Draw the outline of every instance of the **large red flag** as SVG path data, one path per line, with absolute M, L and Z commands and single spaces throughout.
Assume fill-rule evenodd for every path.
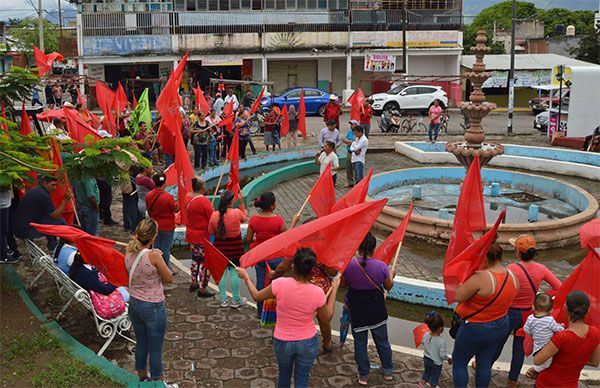
M 54 52 L 46 54 L 40 50 L 35 46 L 33 46 L 35 59 L 38 70 L 39 75 L 44 75 L 52 69 L 53 63 L 55 61 L 63 61 L 64 57 L 60 53 Z
M 201 89 L 199 84 L 197 84 L 197 88 L 192 88 L 195 94 L 196 98 L 196 105 L 200 110 L 202 112 L 206 115 L 209 113 L 210 109 L 209 105 L 205 97 L 204 93 Z
M 373 257 L 384 262 L 389 265 L 394 257 L 399 244 L 402 244 L 407 228 L 409 222 L 412 214 L 414 204 L 412 202 L 406 215 L 396 230 L 378 247 L 374 253 Z
M 115 93 L 105 84 L 97 79 L 96 84 L 96 96 L 98 104 L 104 115 L 104 118 L 102 124 L 102 128 L 115 137 L 117 130 L 115 117 L 112 111 L 112 104 L 115 97 Z
M 415 345 L 415 348 L 418 348 L 422 343 L 425 334 L 431 331 L 428 326 L 428 325 L 424 323 L 414 328 L 413 331 L 413 337 Z
M 32 128 L 31 128 L 29 116 L 26 109 L 25 101 L 23 101 L 22 104 L 21 120 L 20 129 L 20 133 L 23 135 L 28 135 L 32 132 Z
M 79 87 L 75 87 L 75 89 L 77 93 L 78 98 L 78 102 L 82 105 L 85 112 L 91 119 L 90 125 L 95 129 L 99 128 L 100 125 L 100 121 L 98 116 L 89 111 L 87 105 L 79 91 Z M 39 114 L 38 117 L 39 119 Z
M 187 62 L 189 51 L 188 51 L 181 60 L 175 70 L 171 73 L 167 82 L 156 102 L 156 106 L 163 120 L 163 123 L 173 134 L 180 131 L 182 124 L 182 118 L 179 110 L 180 104 L 179 88 Z
M 373 172 L 373 168 L 371 168 L 369 172 L 366 177 L 365 177 L 351 189 L 332 207 L 332 213 L 340 210 L 354 205 L 359 204 L 364 202 L 368 193 L 369 185 Z
M 299 103 L 298 118 L 297 128 L 298 130 L 302 135 L 305 140 L 307 138 L 306 119 L 306 111 L 304 95 L 304 90 L 302 89 L 301 91 Z
M 213 245 L 207 240 L 203 238 L 204 252 L 204 260 L 203 265 L 208 269 L 214 280 L 217 285 L 220 281 L 226 268 L 229 264 L 228 259 Z
M 65 117 L 69 136 L 74 140 L 80 143 L 86 143 L 85 137 L 91 134 L 92 138 L 92 143 L 103 138 L 88 124 L 83 121 L 79 116 L 75 110 L 69 109 L 64 109 Z
M 224 106 L 222 113 L 224 113 L 225 117 L 219 124 L 221 127 L 225 126 L 226 131 L 230 133 L 232 133 L 233 129 L 234 115 L 233 102 L 233 100 Z
M 336 202 L 335 189 L 333 184 L 332 171 L 332 165 L 330 163 L 319 177 L 309 193 L 309 201 L 317 217 L 323 217 L 330 214 L 332 208 Z
M 129 102 L 128 101 L 125 91 L 122 85 L 119 80 L 117 89 L 112 101 L 112 107 L 117 113 L 121 113 L 125 108 Z
M 299 248 L 305 247 L 310 248 L 316 253 L 318 261 L 326 266 L 343 272 L 374 222 L 387 202 L 387 198 L 353 206 L 307 223 L 278 235 L 260 244 L 243 255 L 240 260 L 242 266 L 246 268 L 269 259 L 283 257 L 292 257 Z
M 360 116 L 365 97 L 361 89 L 359 88 L 348 98 L 347 102 L 351 104 L 351 108 L 350 119 L 353 120 L 360 120 Z
M 288 112 L 287 105 L 284 105 L 281 113 L 282 119 L 280 126 L 280 136 L 281 138 L 285 136 L 289 133 L 290 125 Z
M 177 131 L 175 135 L 175 159 L 174 163 L 177 174 L 178 198 L 182 224 L 187 224 L 187 216 L 185 203 L 185 199 L 188 193 L 192 191 L 191 181 L 195 174 L 191 164 L 189 155 L 184 143 L 182 135 L 180 131 Z
M 158 140 L 161 147 L 165 154 L 174 155 L 176 151 L 175 146 L 175 134 L 168 129 L 164 126 L 162 121 L 158 131 Z
M 107 278 L 108 282 L 116 286 L 128 286 L 129 280 L 124 261 L 124 255 L 118 251 L 114 249 L 115 241 L 97 237 L 91 235 L 74 227 L 62 225 L 47 225 L 31 223 L 31 225 L 43 234 L 55 236 L 63 238 L 73 243 L 79 250 L 84 261 L 93 266 Z
M 233 138 L 228 154 L 227 158 L 230 162 L 230 168 L 228 176 L 229 177 L 227 187 L 227 189 L 233 191 L 235 199 L 236 197 L 237 199 L 240 187 L 239 186 L 240 181 L 239 172 L 239 131 L 236 131 Z
M 67 190 L 73 192 L 66 173 L 62 173 L 62 178 L 56 173 L 59 183 L 54 191 L 50 195 L 52 202 L 57 209 L 61 204 Z M 51 140 L 51 151 L 52 161 L 55 166 L 60 169 L 62 166 L 62 159 L 57 141 L 54 137 Z M 65 207 L 62 217 L 68 225 L 72 225 L 74 218 L 74 211 L 72 205 L 72 201 L 69 201 Z
M 264 93 L 266 89 L 266 86 L 263 86 L 258 96 L 254 102 L 249 112 L 249 115 L 251 115 L 255 113 L 258 109 L 261 103 Z
M 466 175 L 462 185 L 454 218 L 451 236 L 445 258 L 445 263 L 455 257 L 474 241 L 472 232 L 485 230 L 486 224 L 484 206 L 482 181 L 480 171 L 480 164 L 478 155 L 476 155 Z
M 587 223 L 580 228 L 580 239 L 581 247 L 584 248 L 589 247 L 596 248 L 600 247 L 600 218 L 596 218 L 596 219 L 592 221 Z
M 500 214 L 493 227 L 480 238 L 469 245 L 463 251 L 453 258 L 449 260 L 445 261 L 443 271 L 446 300 L 449 305 L 455 302 L 454 293 L 457 287 L 463 283 L 481 267 L 485 261 L 488 252 L 496 237 L 498 228 L 507 210 L 503 210 Z
M 137 106 L 138 104 L 138 102 L 135 95 L 135 90 L 132 90 L 133 106 L 134 111 Z

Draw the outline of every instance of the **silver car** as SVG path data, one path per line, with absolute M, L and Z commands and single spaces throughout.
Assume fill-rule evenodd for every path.
M 548 128 L 550 112 L 547 110 L 536 115 L 534 121 L 534 128 L 541 132 L 547 132 Z

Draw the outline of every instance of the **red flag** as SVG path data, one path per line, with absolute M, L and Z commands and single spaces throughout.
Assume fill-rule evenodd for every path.
M 3 119 L 7 121 L 6 114 L 4 101 L 2 101 L 1 108 L 1 114 Z M 8 125 L 6 124 L 2 124 L 0 127 L 2 130 L 7 131 L 8 131 Z
M 469 245 L 463 251 L 453 258 L 445 261 L 443 271 L 446 300 L 449 305 L 455 302 L 454 293 L 457 287 L 463 283 L 481 267 L 485 261 L 487 253 L 495 240 L 498 228 L 507 210 L 503 210 L 500 214 L 493 227 L 480 238 Z
M 351 189 L 332 207 L 332 213 L 340 210 L 354 205 L 359 204 L 364 202 L 368 193 L 369 185 L 373 172 L 373 168 L 371 168 L 369 172 L 366 177 L 365 177 Z
M 207 240 L 203 238 L 204 252 L 204 260 L 203 265 L 207 267 L 215 282 L 217 285 L 219 283 L 227 266 L 229 265 L 228 259 L 215 247 Z
M 233 106 L 233 100 L 224 106 L 222 113 L 224 113 L 225 117 L 225 119 L 220 122 L 219 125 L 221 126 L 225 126 L 225 128 L 230 134 L 233 130 L 234 111 Z
M 116 286 L 128 286 L 129 280 L 124 261 L 124 255 L 118 251 L 114 249 L 115 241 L 97 237 L 91 235 L 74 227 L 62 225 L 47 225 L 31 223 L 31 225 L 43 234 L 61 237 L 73 243 L 79 250 L 84 261 L 93 266 L 107 278 L 108 282 Z
M 292 257 L 298 249 L 304 247 L 311 248 L 316 254 L 319 262 L 326 266 L 343 272 L 354 255 L 360 244 L 385 205 L 388 199 L 384 199 L 356 205 L 307 223 L 278 235 L 262 243 L 249 251 L 241 257 L 240 262 L 244 268 L 253 266 L 259 262 L 274 258 L 285 257 Z
M 69 136 L 74 140 L 80 143 L 86 143 L 85 137 L 89 135 L 93 136 L 92 143 L 103 138 L 90 126 L 90 125 L 84 122 L 74 110 L 68 109 L 64 109 L 67 127 Z
M 251 115 L 255 113 L 258 109 L 261 103 L 264 93 L 266 89 L 266 86 L 263 86 L 258 96 L 254 102 L 249 112 L 249 115 Z
M 298 119 L 297 129 L 302 135 L 305 140 L 307 138 L 306 121 L 306 110 L 304 96 L 304 90 L 302 89 L 301 91 L 299 104 Z
M 53 63 L 55 61 L 63 61 L 64 57 L 59 53 L 55 52 L 49 53 L 51 54 L 46 54 L 40 50 L 35 46 L 33 46 L 35 59 L 38 70 L 39 75 L 44 75 L 52 69 Z
M 197 88 L 192 88 L 195 94 L 196 98 L 196 105 L 205 115 L 209 113 L 210 109 L 209 105 L 205 97 L 204 93 L 201 89 L 199 84 L 197 84 Z
M 319 177 L 309 193 L 309 201 L 317 217 L 323 217 L 330 214 L 332 208 L 336 202 L 335 189 L 333 184 L 332 171 L 332 165 L 328 164 L 326 168 Z
M 96 96 L 98 104 L 104 115 L 104 118 L 102 124 L 102 128 L 112 135 L 115 136 L 117 132 L 115 117 L 112 111 L 112 104 L 115 97 L 115 93 L 105 84 L 97 79 L 96 84 Z
M 127 105 L 129 103 L 124 89 L 122 85 L 119 80 L 118 85 L 116 92 L 113 97 L 112 103 L 112 107 L 116 112 L 120 114 L 124 109 Z
M 466 175 L 462 185 L 455 214 L 451 237 L 445 257 L 445 263 L 455 257 L 474 241 L 472 234 L 475 231 L 485 230 L 486 225 L 483 196 L 483 190 L 480 169 L 480 164 L 478 155 L 476 155 Z
M 353 120 L 360 120 L 360 115 L 365 98 L 362 90 L 359 88 L 348 98 L 347 102 L 351 104 L 351 108 L 350 119 Z
M 218 90 L 219 92 L 223 92 L 225 90 L 225 86 L 224 83 L 220 82 L 219 84 L 218 82 Z M 219 77 L 222 81 L 223 77 L 223 76 L 221 72 Z
M 290 126 L 287 105 L 284 105 L 284 106 L 281 113 L 282 119 L 280 127 L 280 137 L 282 137 L 286 136 L 289 132 Z
M 164 88 L 160 94 L 156 102 L 156 106 L 163 120 L 164 125 L 174 134 L 180 131 L 182 124 L 182 118 L 179 110 L 180 104 L 179 88 L 187 62 L 189 51 L 189 49 L 176 68 L 171 74 Z
M 235 199 L 236 197 L 237 199 L 240 187 L 239 186 L 240 181 L 239 176 L 239 133 L 240 132 L 236 131 L 233 138 L 228 154 L 227 158 L 230 162 L 230 168 L 228 176 L 229 178 L 227 186 L 227 189 L 233 191 Z
M 600 218 L 596 218 L 596 219 L 583 225 L 580 229 L 580 239 L 581 247 L 584 248 L 589 247 L 596 248 L 600 247 Z
M 407 228 L 409 222 L 412 214 L 414 204 L 411 203 L 406 215 L 398 227 L 376 250 L 373 257 L 384 262 L 389 265 L 394 257 L 397 249 L 400 244 L 402 244 Z
M 62 174 L 63 179 L 59 178 L 58 173 L 55 173 L 58 179 L 59 184 L 57 184 L 57 188 L 50 195 L 52 201 L 55 207 L 58 208 L 62 202 L 62 201 L 67 190 L 73 192 L 66 173 Z M 51 154 L 53 163 L 59 170 L 62 166 L 62 159 L 57 139 L 53 138 L 51 140 Z M 66 206 L 64 211 L 62 217 L 68 225 L 72 225 L 74 218 L 74 211 L 72 205 L 72 201 L 69 201 Z
M 132 89 L 133 105 L 133 109 L 135 109 L 137 107 L 138 103 L 135 95 L 135 91 L 133 90 Z
M 177 181 L 178 191 L 177 195 L 178 199 L 181 217 L 181 223 L 186 224 L 187 220 L 187 216 L 185 203 L 185 199 L 188 193 L 192 191 L 191 181 L 195 174 L 191 164 L 189 155 L 184 143 L 181 131 L 177 131 L 175 135 L 175 159 L 174 164 L 177 175 Z
M 424 337 L 426 333 L 431 332 L 427 324 L 424 323 L 414 328 L 413 331 L 413 335 L 415 346 L 415 348 L 418 348 L 422 343 Z
M 177 170 L 174 164 L 169 165 L 164 171 L 165 177 L 166 175 L 166 180 L 165 184 L 167 187 L 170 186 L 177 184 L 178 180 L 177 174 Z
M 176 150 L 175 147 L 175 134 L 164 126 L 162 120 L 158 129 L 158 140 L 161 147 L 164 152 L 170 155 L 175 155 Z
M 23 135 L 28 135 L 32 132 L 32 128 L 31 128 L 29 116 L 28 116 L 26 108 L 25 101 L 23 101 L 22 104 L 21 120 L 20 129 L 20 133 Z
M 590 299 L 590 307 L 587 315 L 585 319 L 586 324 L 600 328 L 600 254 L 593 248 L 589 247 L 588 253 L 584 259 L 564 282 L 556 293 L 554 299 L 554 308 L 553 315 L 557 322 L 568 325 L 569 319 L 565 307 L 566 299 L 569 293 L 579 290 L 585 293 Z
M 90 125 L 95 129 L 99 128 L 100 124 L 100 121 L 98 116 L 89 111 L 86 103 L 81 95 L 78 87 L 74 87 L 77 93 L 78 98 L 78 102 L 83 106 L 85 112 L 91 119 Z M 38 115 L 39 119 L 40 115 Z

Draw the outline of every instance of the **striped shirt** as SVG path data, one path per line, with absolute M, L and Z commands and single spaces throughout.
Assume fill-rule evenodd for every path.
M 549 342 L 556 332 L 563 331 L 564 327 L 558 324 L 551 315 L 541 317 L 537 317 L 533 314 L 528 317 L 528 318 L 524 326 L 525 333 L 533 337 L 534 345 L 533 350 L 534 354 Z

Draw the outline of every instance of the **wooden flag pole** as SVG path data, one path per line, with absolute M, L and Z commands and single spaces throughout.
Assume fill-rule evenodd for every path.
M 332 286 L 330 286 L 330 287 L 326 294 L 326 300 L 327 300 L 332 291 Z M 334 277 L 334 280 L 341 277 L 342 276 L 341 272 L 337 272 L 339 273 Z
M 226 159 L 224 164 L 223 165 L 219 178 L 217 182 L 211 203 L 211 205 L 213 205 L 219 189 L 222 179 L 224 175 L 225 169 L 229 161 L 229 159 Z
M 121 247 L 126 247 L 127 245 L 128 244 L 123 242 L 117 241 L 115 241 L 115 245 Z M 174 257 L 171 253 L 170 258 L 171 259 L 176 259 L 176 257 Z M 232 264 L 233 266 L 233 263 Z
M 391 272 L 393 273 L 395 271 L 397 262 L 402 245 L 402 241 L 401 241 L 398 246 L 396 251 L 394 259 L 392 263 L 392 265 Z
M 299 218 L 304 210 L 310 199 L 311 197 L 311 193 L 310 195 L 309 193 L 304 202 L 294 218 L 299 219 Z M 295 227 L 295 223 L 294 223 L 289 227 L 291 228 Z
M 73 208 L 74 214 L 77 222 L 79 226 L 82 226 L 76 207 L 76 206 L 73 196 L 70 200 L 72 208 Z

